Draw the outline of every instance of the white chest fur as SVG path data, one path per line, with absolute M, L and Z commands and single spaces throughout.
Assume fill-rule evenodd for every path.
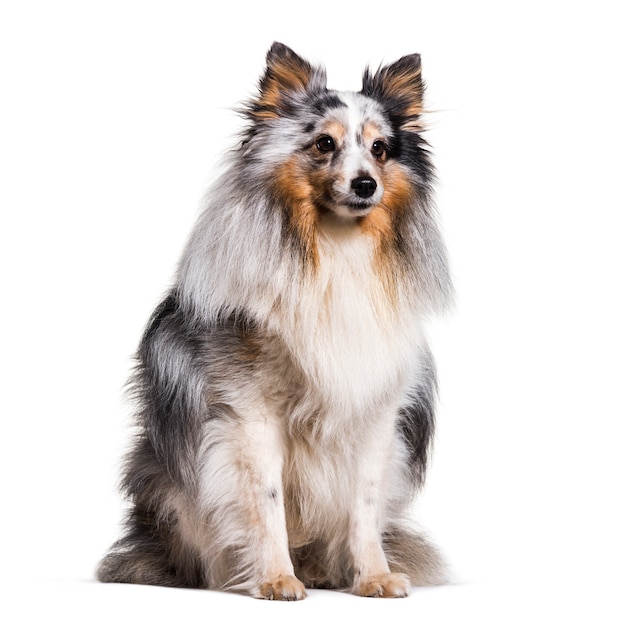
M 332 402 L 338 409 L 350 412 L 366 410 L 374 400 L 393 392 L 402 392 L 407 384 L 421 339 L 421 330 L 418 315 L 406 304 L 391 301 L 374 266 L 372 240 L 352 224 L 335 223 L 325 225 L 321 231 L 318 243 L 319 266 L 314 277 L 306 279 L 306 285 L 282 312 L 281 333 L 295 359 L 301 366 L 307 378 L 327 400 Z

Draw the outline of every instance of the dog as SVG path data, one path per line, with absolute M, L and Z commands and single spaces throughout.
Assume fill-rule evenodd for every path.
M 424 134 L 421 56 L 412 53 L 373 72 L 366 68 L 360 93 L 329 90 L 324 68 L 309 63 L 284 44 L 271 45 L 257 94 L 241 107 L 246 126 L 206 202 L 181 257 L 173 285 L 152 316 L 141 339 L 130 387 L 137 406 L 137 434 L 124 468 L 121 486 L 130 503 L 124 533 L 101 561 L 97 574 L 100 581 L 235 590 L 265 599 L 300 600 L 309 588 L 336 588 L 363 596 L 404 597 L 414 586 L 444 582 L 445 566 L 437 548 L 414 528 L 409 509 L 424 479 L 432 441 L 437 390 L 435 367 L 423 331 L 426 318 L 447 308 L 452 292 L 447 257 L 432 202 L 435 175 Z

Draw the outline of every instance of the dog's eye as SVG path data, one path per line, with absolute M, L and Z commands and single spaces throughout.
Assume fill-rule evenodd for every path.
M 327 135 L 323 135 L 317 140 L 316 145 L 317 149 L 321 152 L 326 153 L 331 152 L 335 150 L 335 145 L 334 141 L 331 137 Z
M 376 140 L 372 145 L 371 151 L 377 158 L 382 159 L 385 157 L 388 149 L 386 143 L 381 140 Z

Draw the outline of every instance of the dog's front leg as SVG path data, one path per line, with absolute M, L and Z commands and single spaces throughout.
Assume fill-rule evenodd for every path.
M 359 471 L 357 486 L 350 517 L 349 544 L 352 555 L 355 574 L 353 592 L 359 595 L 374 597 L 405 597 L 409 594 L 410 584 L 409 577 L 402 573 L 391 573 L 382 546 L 382 517 L 385 505 L 385 491 L 389 477 L 388 467 L 391 459 L 395 424 L 391 419 L 382 430 L 372 434 L 361 455 L 362 462 Z
M 243 580 L 234 587 L 244 588 L 256 597 L 277 600 L 299 600 L 306 596 L 304 585 L 295 577 L 288 547 L 282 478 L 284 451 L 281 426 L 278 420 L 269 414 L 259 414 L 258 409 L 254 412 L 238 411 L 236 415 L 212 420 L 208 423 L 205 439 L 207 451 L 203 474 L 205 509 L 215 521 L 212 544 L 225 552 L 235 554 L 235 572 L 230 572 L 234 579 Z

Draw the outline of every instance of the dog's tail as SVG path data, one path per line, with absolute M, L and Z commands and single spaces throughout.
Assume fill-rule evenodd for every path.
M 407 574 L 413 586 L 426 586 L 443 584 L 448 581 L 448 568 L 438 549 L 421 533 L 409 528 L 397 526 L 387 529 L 383 536 L 383 547 L 391 570 Z
M 97 579 L 101 582 L 108 583 L 118 583 L 139 584 L 178 587 L 184 586 L 182 580 L 170 569 L 162 556 L 150 550 L 142 552 L 137 548 L 126 548 L 117 542 L 100 562 L 96 572 Z
M 198 560 L 180 545 L 166 520 L 157 524 L 150 513 L 136 506 L 129 516 L 125 535 L 112 546 L 97 567 L 96 576 L 99 582 L 140 584 L 173 587 L 203 587 L 203 580 Z

